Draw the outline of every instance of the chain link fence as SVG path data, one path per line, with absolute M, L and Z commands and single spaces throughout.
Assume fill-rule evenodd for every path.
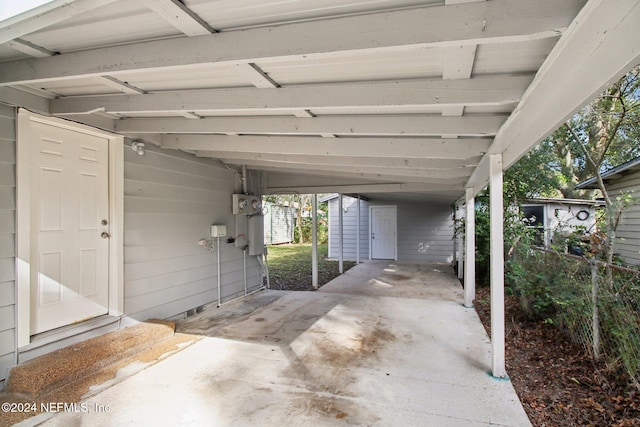
M 553 323 L 595 358 L 605 358 L 611 369 L 623 369 L 637 385 L 640 381 L 640 271 L 608 264 L 592 259 L 544 250 L 536 249 L 510 261 L 512 284 L 519 296 L 524 309 L 531 315 Z

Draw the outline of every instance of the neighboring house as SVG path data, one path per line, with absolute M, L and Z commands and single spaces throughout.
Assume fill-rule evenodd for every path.
M 280 244 L 293 242 L 296 217 L 296 211 L 294 207 L 277 204 L 270 202 L 265 202 L 263 206 L 265 244 Z
M 360 199 L 360 220 L 358 229 L 358 199 L 343 195 L 343 260 L 356 260 L 358 235 L 359 229 L 360 259 L 393 259 L 401 261 L 451 262 L 453 258 L 453 233 L 452 210 L 451 205 L 434 203 L 411 203 L 380 199 Z M 340 239 L 338 211 L 338 194 L 333 194 L 319 200 L 322 202 L 327 201 L 329 206 L 329 258 L 340 258 Z
M 563 234 L 569 234 L 573 232 L 583 232 L 588 234 L 596 231 L 596 209 L 603 204 L 597 201 L 582 200 L 574 199 L 561 199 L 542 198 L 528 200 L 522 207 L 523 214 L 529 227 L 538 230 L 537 235 L 538 244 L 548 246 L 552 243 L 556 233 Z
M 629 196 L 633 199 L 631 204 L 624 210 L 620 223 L 616 231 L 615 246 L 615 250 L 620 256 L 624 262 L 634 265 L 640 265 L 640 157 L 639 157 L 609 170 L 602 174 L 602 178 L 611 198 L 615 199 L 622 196 Z M 598 189 L 595 177 L 581 183 L 576 187 L 579 189 Z

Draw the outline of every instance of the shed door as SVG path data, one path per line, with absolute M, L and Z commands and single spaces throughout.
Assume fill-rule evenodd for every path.
M 378 207 L 371 207 L 371 259 L 396 259 L 396 206 L 380 206 Z
M 109 217 L 108 139 L 45 123 L 31 121 L 31 224 L 34 231 L 31 235 L 31 335 L 108 313 Z

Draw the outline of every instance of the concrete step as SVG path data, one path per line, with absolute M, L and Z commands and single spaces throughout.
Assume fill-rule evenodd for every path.
M 35 398 L 51 393 L 83 378 L 91 375 L 120 360 L 125 359 L 173 336 L 175 329 L 175 323 L 171 322 L 153 320 L 115 331 L 63 348 L 41 356 L 13 368 L 10 372 L 5 391 L 9 393 L 17 393 L 30 398 Z

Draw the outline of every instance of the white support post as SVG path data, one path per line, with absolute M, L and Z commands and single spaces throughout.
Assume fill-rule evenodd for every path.
M 464 266 L 465 262 L 464 257 L 464 241 L 462 235 L 458 234 L 456 238 L 457 257 L 458 263 L 457 276 L 461 281 L 464 277 Z M 455 217 L 458 219 L 462 218 L 461 211 L 462 210 L 460 205 L 455 205 Z
M 453 247 L 453 261 L 452 259 L 453 264 L 451 265 L 455 266 L 458 260 L 458 238 L 453 237 L 452 241 Z M 452 213 L 454 224 L 456 223 L 457 217 L 457 206 L 454 204 L 452 208 Z
M 359 264 L 360 262 L 360 220 L 361 222 L 360 215 L 360 203 L 361 199 L 360 195 L 358 195 L 357 200 L 357 219 L 356 250 L 356 263 Z
M 473 188 L 466 188 L 466 201 L 465 238 L 465 263 L 464 286 L 464 305 L 469 308 L 473 307 L 473 303 L 475 299 L 475 200 Z
M 503 167 L 501 154 L 491 154 L 490 159 L 490 263 L 491 327 L 492 361 L 492 375 L 497 378 L 506 378 L 505 359 L 505 318 L 504 295 L 504 238 L 503 223 L 504 219 L 503 208 Z
M 343 260 L 343 242 L 344 238 L 343 231 L 343 198 L 342 194 L 339 194 L 338 201 L 338 209 L 339 213 L 338 217 L 339 223 L 338 221 L 339 229 L 339 272 L 341 275 L 344 271 Z
M 318 244 L 317 229 L 317 194 L 314 193 L 312 197 L 312 285 L 316 290 L 318 287 L 318 253 L 317 248 Z

